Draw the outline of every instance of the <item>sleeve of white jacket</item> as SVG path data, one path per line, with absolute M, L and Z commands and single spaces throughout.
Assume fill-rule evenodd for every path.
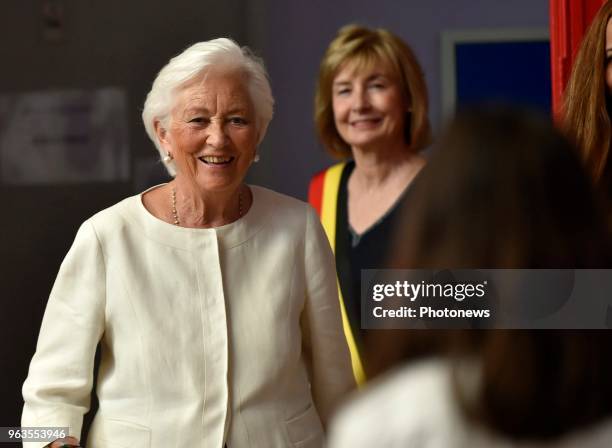
M 335 261 L 327 238 L 316 214 L 308 208 L 305 240 L 306 294 L 306 302 L 302 320 L 304 355 L 309 368 L 312 391 L 315 405 L 325 427 L 332 413 L 345 395 L 355 387 L 348 346 L 344 335 L 338 295 Z
M 28 376 L 23 386 L 24 407 L 22 417 L 22 426 L 38 426 L 69 427 L 69 434 L 80 439 L 83 414 L 88 412 L 92 385 L 95 350 L 104 328 L 105 285 L 105 268 L 104 259 L 97 236 L 91 223 L 87 220 L 79 230 L 71 248 L 61 266 L 50 296 L 44 315 L 35 353 L 30 365 Z M 49 442 L 23 443 L 25 448 L 36 448 L 44 446 Z

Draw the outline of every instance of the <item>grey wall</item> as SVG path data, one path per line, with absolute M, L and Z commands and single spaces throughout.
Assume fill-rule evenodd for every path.
M 2 62 L 2 91 L 23 91 L 81 87 L 88 88 L 112 85 L 125 88 L 128 93 L 130 144 L 135 156 L 150 154 L 151 146 L 141 124 L 140 113 L 144 99 L 158 70 L 173 56 L 192 43 L 223 35 L 229 36 L 241 41 L 245 40 L 247 16 L 244 7 L 245 0 L 224 0 L 221 7 L 219 2 L 208 0 L 175 0 L 171 2 L 135 0 L 65 0 L 65 41 L 58 43 L 44 42 L 41 38 L 41 1 L 5 0 L 0 18 L 0 55 Z
M 315 172 L 332 163 L 315 139 L 312 117 L 313 94 L 319 62 L 327 46 L 340 26 L 353 22 L 371 26 L 388 28 L 406 40 L 413 48 L 422 64 L 430 91 L 431 119 L 435 130 L 441 126 L 440 67 L 440 32 L 444 30 L 478 28 L 548 28 L 548 0 L 376 0 L 293 1 L 279 0 L 266 0 L 268 4 L 267 31 L 265 38 L 264 54 L 270 73 L 277 102 L 276 114 L 269 131 L 260 166 L 254 168 L 252 175 L 254 181 L 305 199 L 309 179 Z

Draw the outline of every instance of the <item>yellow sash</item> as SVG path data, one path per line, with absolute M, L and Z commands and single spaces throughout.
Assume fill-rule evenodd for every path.
M 322 196 L 321 213 L 321 221 L 334 252 L 335 254 L 337 201 L 341 176 L 345 163 L 339 163 L 329 168 L 325 173 Z M 358 386 L 364 385 L 366 378 L 361 359 L 346 311 L 340 286 L 338 281 L 338 291 L 344 332 L 350 350 L 353 372 Z

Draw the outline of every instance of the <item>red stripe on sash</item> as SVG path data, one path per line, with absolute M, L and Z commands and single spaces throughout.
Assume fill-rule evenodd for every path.
M 308 197 L 308 201 L 311 205 L 316 211 L 319 216 L 321 216 L 324 184 L 325 176 L 327 170 L 323 170 L 315 175 L 312 179 L 309 186 Z

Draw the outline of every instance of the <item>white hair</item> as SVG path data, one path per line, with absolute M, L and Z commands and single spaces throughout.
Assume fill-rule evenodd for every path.
M 263 140 L 269 123 L 272 118 L 274 101 L 266 70 L 262 60 L 254 55 L 247 47 L 241 47 L 232 40 L 225 38 L 220 38 L 194 44 L 181 53 L 170 60 L 159 72 L 145 101 L 142 116 L 146 132 L 157 148 L 163 161 L 166 154 L 157 136 L 155 129 L 155 121 L 159 121 L 162 127 L 167 128 L 177 92 L 180 88 L 212 66 L 226 68 L 230 70 L 242 70 L 247 75 L 248 89 L 254 106 L 258 131 L 258 144 Z M 176 173 L 176 168 L 173 161 L 165 164 L 168 171 L 173 177 Z

